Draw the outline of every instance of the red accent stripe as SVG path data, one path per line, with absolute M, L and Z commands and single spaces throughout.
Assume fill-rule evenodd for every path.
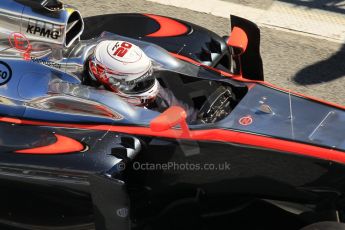
M 216 129 L 211 129 L 209 130 L 203 130 L 193 131 L 189 132 L 193 135 L 189 139 L 197 140 L 222 141 L 248 145 L 253 146 L 260 147 L 297 154 L 345 163 L 345 156 L 344 152 L 331 149 L 314 146 L 306 144 L 299 143 L 251 134 L 243 133 L 232 131 Z M 107 125 L 93 125 L 71 124 L 67 124 L 47 122 L 22 120 L 13 118 L 0 117 L 0 121 L 4 122 L 20 124 L 34 125 L 51 126 L 69 128 L 76 128 L 93 130 L 106 131 L 120 132 L 132 134 L 167 137 L 170 138 L 181 138 L 181 130 L 170 130 L 157 133 L 146 127 L 111 126 Z M 234 75 L 205 65 L 187 57 L 173 53 L 170 53 L 175 57 L 193 64 L 213 70 L 224 76 L 226 76 L 238 81 L 262 84 L 282 91 L 289 92 L 286 90 L 266 82 L 246 79 L 239 75 Z M 324 101 L 295 92 L 290 93 L 342 109 L 345 109 L 345 107 L 340 105 Z
M 29 154 L 62 154 L 66 153 L 79 152 L 83 150 L 84 146 L 79 142 L 75 140 L 68 137 L 55 134 L 56 140 L 56 142 L 52 144 L 45 146 L 38 147 L 34 148 L 19 150 L 15 151 L 16 153 Z
M 345 110 L 345 106 L 330 102 L 317 98 L 310 96 L 299 93 L 298 92 L 290 91 L 274 85 L 270 83 L 262 81 L 258 81 L 259 84 L 262 84 L 278 90 L 286 92 L 290 92 L 292 94 L 297 96 L 306 98 L 310 100 L 314 101 L 331 106 L 335 107 L 339 109 Z
M 334 103 L 322 100 L 321 99 L 305 95 L 300 93 L 287 90 L 267 82 L 263 81 L 253 80 L 247 79 L 244 77 L 240 75 L 234 75 L 224 71 L 216 69 L 212 67 L 203 64 L 190 58 L 177 54 L 173 53 L 169 53 L 178 59 L 186 61 L 198 66 L 201 66 L 219 73 L 220 74 L 238 81 L 250 83 L 255 83 L 265 85 L 278 90 L 285 92 L 290 93 L 297 96 L 306 98 L 311 100 L 314 101 L 332 106 L 340 109 L 345 110 L 345 106 L 344 106 Z
M 22 120 L 14 118 L 0 117 L 0 121 L 10 123 L 23 124 L 27 125 L 48 126 L 68 128 L 75 128 L 91 130 L 107 131 L 118 132 L 141 135 L 156 136 L 171 138 L 183 138 L 196 140 L 219 141 L 235 143 L 270 149 L 318 158 L 326 160 L 330 160 L 345 163 L 345 156 L 344 152 L 327 148 L 319 147 L 301 143 L 297 143 L 292 141 L 282 140 L 258 135 L 226 130 L 216 129 L 190 131 L 191 137 L 187 137 L 182 134 L 181 130 L 171 130 L 160 132 L 155 132 L 147 127 L 113 126 L 109 125 L 95 125 L 73 124 L 56 123 L 50 122 L 38 121 Z M 286 90 L 262 81 L 255 81 L 242 78 L 242 76 L 235 76 L 229 73 L 209 67 L 189 58 L 176 54 L 171 54 L 178 58 L 206 68 L 211 69 L 225 76 L 227 76 L 239 81 L 263 84 L 287 92 Z M 294 94 L 337 107 L 345 110 L 345 107 L 325 102 L 296 93 Z
M 157 31 L 145 36 L 152 37 L 167 37 L 178 36 L 186 34 L 188 31 L 188 27 L 181 23 L 175 20 L 165 17 L 156 15 L 148 14 L 144 14 L 144 15 L 153 19 L 160 25 L 160 29 Z
M 80 129 L 104 131 L 118 132 L 130 134 L 153 136 L 181 139 L 182 138 L 196 140 L 215 141 L 228 142 L 270 149 L 280 151 L 312 157 L 339 162 L 345 164 L 345 152 L 340 151 L 296 142 L 271 138 L 254 134 L 243 133 L 234 131 L 218 129 L 200 130 L 194 130 L 190 131 L 191 136 L 189 137 L 184 136 L 181 130 L 170 130 L 159 132 L 153 132 L 150 128 L 146 127 L 117 126 L 105 125 L 70 124 L 39 121 L 22 120 L 3 117 L 0 117 L 0 122 L 14 123 L 27 125 L 48 126 L 67 128 L 76 128 Z

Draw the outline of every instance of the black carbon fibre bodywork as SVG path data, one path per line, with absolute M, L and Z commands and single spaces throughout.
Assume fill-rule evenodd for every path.
M 230 16 L 231 28 L 233 28 L 236 26 L 244 30 L 248 36 L 248 46 L 246 51 L 241 57 L 241 63 L 243 75 L 248 77 L 249 79 L 256 80 L 264 80 L 263 64 L 260 52 L 260 46 L 261 38 L 260 31 L 257 25 L 250 21 L 243 18 L 236 16 L 232 15 Z
M 288 218 L 281 230 L 297 230 L 309 224 L 322 220 L 345 220 L 345 156 L 345 143 L 344 134 L 345 108 L 320 102 L 269 86 L 262 82 L 249 81 L 224 74 L 220 70 L 238 74 L 238 64 L 242 64 L 243 74 L 250 79 L 263 80 L 262 62 L 259 51 L 260 39 L 259 28 L 254 24 L 241 18 L 231 16 L 231 27 L 241 27 L 249 37 L 249 45 L 241 60 L 233 60 L 231 50 L 225 39 L 197 25 L 176 19 L 170 19 L 186 28 L 184 33 L 173 36 L 148 36 L 161 29 L 162 23 L 147 15 L 139 14 L 117 14 L 91 17 L 85 20 L 86 29 L 81 41 L 66 52 L 68 61 L 50 66 L 53 54 L 49 54 L 47 60 L 22 60 L 21 56 L 1 57 L 0 69 L 10 76 L 0 87 L 0 204 L 0 223 L 23 229 L 98 229 L 103 230 L 148 229 L 214 229 L 218 226 L 228 227 L 238 219 L 247 221 L 247 212 L 239 218 L 234 214 L 251 208 L 255 200 L 271 200 L 275 210 L 285 210 L 283 216 Z M 84 62 L 100 39 L 127 39 L 144 49 L 160 69 L 157 78 L 162 88 L 171 90 L 176 98 L 199 112 L 198 117 L 205 106 L 207 112 L 215 110 L 221 114 L 221 119 L 210 122 L 200 119 L 187 125 L 187 136 L 180 135 L 182 124 L 161 132 L 153 130 L 150 122 L 160 116 L 160 112 L 150 108 L 134 107 L 109 91 L 84 85 L 81 76 L 86 70 Z M 229 215 L 231 221 L 217 225 L 207 224 L 208 218 Z M 41 12 L 41 1 L 15 0 Z M 229 97 L 225 97 L 229 111 L 222 110 L 223 102 L 217 103 L 222 96 L 218 91 L 227 91 Z M 293 204 L 299 207 L 278 208 L 278 201 Z M 258 229 L 278 229 L 277 225 L 266 227 L 260 225 Z M 261 217 L 267 209 L 260 209 L 254 214 Z M 168 52 L 180 55 L 182 60 L 176 58 Z M 241 118 L 248 118 L 247 123 L 241 122 Z M 252 226 L 239 229 L 256 229 Z M 115 34 L 104 34 L 105 30 Z
M 29 126 L 20 126 L 1 123 L 1 131 L 12 126 L 13 132 L 19 129 L 33 133 L 32 137 L 20 139 L 19 141 L 34 139 L 36 135 L 40 135 L 39 141 L 50 141 L 52 132 L 71 137 L 91 147 L 84 152 L 55 155 L 45 155 L 19 154 L 9 150 L 18 148 L 11 138 L 12 147 L 1 152 L 3 159 L 0 165 L 0 180 L 2 185 L 27 194 L 33 193 L 54 196 L 57 202 L 63 203 L 70 200 L 86 208 L 92 200 L 95 206 L 93 211 L 86 213 L 90 221 L 96 220 L 96 229 L 111 229 L 115 228 L 126 229 L 131 225 L 135 229 L 144 229 L 152 223 L 159 223 L 160 215 L 170 207 L 183 201 L 197 203 L 202 213 L 225 210 L 232 208 L 233 200 L 253 197 L 286 201 L 306 204 L 321 204 L 326 201 L 333 200 L 327 205 L 340 205 L 345 187 L 344 173 L 345 169 L 342 164 L 288 154 L 272 150 L 255 148 L 236 144 L 216 142 L 179 140 L 146 136 L 135 136 L 143 145 L 139 155 L 132 160 L 126 159 L 125 155 L 121 157 L 120 148 L 129 147 L 128 136 L 120 133 L 104 133 L 85 130 Z M 155 168 L 151 165 L 167 165 L 168 169 Z M 43 226 L 54 226 L 54 222 L 49 222 L 45 223 L 39 223 Z M 23 219 L 28 226 L 38 223 Z M 216 167 L 212 170 L 203 167 L 210 164 Z M 13 219 L 5 215 L 0 218 Z M 17 216 L 17 221 L 21 220 L 22 216 Z M 6 133 L 11 136 L 12 130 Z M 126 216 L 130 209 L 130 216 Z M 117 214 L 111 211 L 115 209 Z
M 227 210 L 234 205 L 232 199 L 252 198 L 271 199 L 314 205 L 327 203 L 327 208 L 342 206 L 344 186 L 344 165 L 331 160 L 319 159 L 272 149 L 221 141 L 198 140 L 194 141 L 179 139 L 132 133 L 128 134 L 106 128 L 100 129 L 101 125 L 149 129 L 149 123 L 143 119 L 140 126 L 120 120 L 116 122 L 108 119 L 92 123 L 87 120 L 78 123 L 78 116 L 71 116 L 64 121 L 61 114 L 52 114 L 41 120 L 17 121 L 18 115 L 12 116 L 12 120 L 0 120 L 1 143 L 0 184 L 11 189 L 29 194 L 34 193 L 52 196 L 61 204 L 71 202 L 79 207 L 80 202 L 90 212 L 84 213 L 83 222 L 95 222 L 97 229 L 127 229 L 130 225 L 134 229 L 143 229 L 153 223 L 158 223 L 161 216 L 168 209 L 186 201 L 198 204 L 201 213 L 216 212 Z M 255 132 L 259 135 L 271 136 L 272 140 L 279 139 L 291 139 L 289 104 L 289 94 L 261 85 L 257 85 L 249 90 L 246 84 L 222 77 L 208 70 L 204 70 L 199 72 L 199 78 L 192 79 L 172 73 L 160 77 L 160 81 L 167 87 L 176 89 L 175 93 L 178 98 L 192 104 L 194 96 L 211 94 L 216 84 L 228 84 L 233 88 L 240 101 L 234 108 L 230 116 L 214 125 L 190 125 L 191 130 L 200 131 L 215 128 L 222 130 L 230 129 L 239 132 Z M 295 129 L 298 138 L 295 142 L 307 143 L 308 139 L 303 133 L 312 133 L 328 111 L 336 111 L 342 120 L 343 111 L 326 105 L 290 95 L 290 99 L 294 107 L 295 122 L 311 122 L 302 129 Z M 84 147 L 82 151 L 59 154 L 19 154 L 17 150 L 51 145 L 56 142 L 56 135 L 62 135 L 82 143 Z M 186 164 L 204 166 L 208 164 L 224 168 L 215 170 L 169 168 L 168 170 L 144 168 L 138 169 L 137 165 L 184 165 Z M 19 215 L 16 220 L 6 214 L 0 217 L 0 221 L 8 220 L 23 221 L 29 229 L 36 229 L 37 224 L 41 224 L 42 229 L 57 225 L 53 220 L 43 223 L 38 220 L 28 220 Z M 250 126 L 242 127 L 238 124 L 238 119 L 243 115 L 251 115 L 255 121 Z M 259 112 L 261 99 L 271 106 L 274 114 Z M 331 147 L 337 139 L 330 136 L 323 139 L 322 147 Z M 303 113 L 305 105 L 320 113 Z M 272 120 L 281 126 L 276 129 L 269 129 Z M 339 139 L 337 149 L 343 151 L 341 143 L 344 139 Z M 34 115 L 34 111 L 25 114 L 27 120 Z M 10 83 L 15 84 L 15 75 Z M 317 145 L 317 141 L 308 144 Z M 331 128 L 341 129 L 341 126 Z M 38 114 L 43 117 L 42 111 Z M 35 85 L 40 88 L 40 84 Z
M 88 39 L 99 36 L 104 31 L 120 34 L 129 37 L 142 40 L 156 44 L 172 53 L 176 53 L 200 62 L 209 66 L 214 66 L 225 56 L 227 56 L 228 63 L 230 52 L 223 38 L 214 33 L 199 26 L 182 20 L 174 19 L 173 20 L 183 24 L 188 28 L 187 33 L 185 34 L 175 36 L 153 37 L 147 36 L 159 30 L 160 28 L 160 24 L 152 18 L 142 14 L 113 14 L 109 15 L 106 15 L 90 17 L 85 19 L 86 29 L 81 39 Z M 100 26 L 95 29 L 92 25 L 96 24 Z
M 157 208 L 163 209 L 178 199 L 194 198 L 207 203 L 208 199 L 223 197 L 225 201 L 228 195 L 235 196 L 257 196 L 280 200 L 287 200 L 305 203 L 317 203 L 329 196 L 338 196 L 345 186 L 343 178 L 344 168 L 341 164 L 332 164 L 328 162 L 302 157 L 297 158 L 292 155 L 278 152 L 232 144 L 225 144 L 214 142 L 192 142 L 184 141 L 179 143 L 172 140 L 159 140 L 155 139 L 147 150 L 135 160 L 142 165 L 167 164 L 171 162 L 176 163 L 167 170 L 160 170 L 138 169 L 136 162 L 127 174 L 129 193 L 133 200 L 132 216 L 142 216 L 149 218 Z M 204 168 L 197 170 L 180 169 L 175 165 L 182 165 L 188 163 L 192 166 L 210 164 L 220 167 L 227 162 L 231 168 L 222 170 L 208 170 Z M 183 149 L 191 146 L 198 148 L 198 153 L 188 157 Z M 147 211 L 152 205 L 151 213 Z M 140 187 L 146 191 L 139 190 Z
M 243 18 L 231 15 L 230 17 L 231 29 L 236 26 L 241 28 L 248 34 L 249 44 L 246 52 L 242 55 L 240 63 L 234 64 L 237 61 L 231 59 L 232 50 L 228 48 L 224 39 L 213 32 L 192 23 L 177 19 L 172 19 L 185 25 L 188 29 L 188 33 L 176 36 L 154 37 L 147 36 L 159 30 L 161 25 L 152 18 L 142 14 L 113 14 L 107 15 L 89 17 L 85 19 L 86 29 L 81 39 L 88 39 L 99 36 L 104 31 L 106 31 L 137 39 L 141 39 L 159 45 L 170 52 L 179 54 L 197 61 L 209 66 L 215 67 L 219 64 L 223 65 L 228 69 L 232 68 L 233 73 L 238 73 L 241 65 L 243 73 L 248 79 L 259 80 L 264 80 L 263 65 L 260 53 L 260 30 L 255 24 Z M 92 25 L 100 25 L 96 28 Z

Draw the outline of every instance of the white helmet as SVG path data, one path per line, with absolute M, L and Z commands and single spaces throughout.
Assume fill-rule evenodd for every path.
M 107 88 L 113 91 L 130 103 L 139 106 L 144 106 L 156 98 L 158 91 L 158 81 L 153 76 L 152 62 L 139 47 L 126 41 L 107 40 L 99 43 L 96 47 L 89 61 L 89 72 L 91 77 L 103 84 Z

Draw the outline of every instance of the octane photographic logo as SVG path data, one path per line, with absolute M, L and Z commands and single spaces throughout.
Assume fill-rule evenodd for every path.
M 175 162 L 155 163 L 151 163 L 133 162 L 132 167 L 133 170 L 140 171 L 162 171 L 160 170 L 167 171 L 230 171 L 231 169 L 231 165 L 229 162 L 213 163 L 209 163 L 187 162 Z
M 231 169 L 231 165 L 229 162 L 215 163 L 209 163 L 187 162 L 176 162 L 154 163 L 144 163 L 135 161 L 131 164 L 130 168 L 136 171 L 162 171 L 160 170 L 167 171 L 230 171 Z M 116 166 L 118 172 L 121 172 L 126 170 L 126 163 L 121 161 Z
M 7 83 L 11 79 L 12 75 L 12 71 L 9 65 L 6 63 L 2 61 L 0 61 L 0 85 L 3 85 Z
M 34 35 L 37 35 L 41 37 L 50 38 L 55 40 L 61 37 L 62 32 L 61 30 L 61 26 L 50 23 L 38 21 L 36 20 L 30 20 L 27 27 L 26 33 Z

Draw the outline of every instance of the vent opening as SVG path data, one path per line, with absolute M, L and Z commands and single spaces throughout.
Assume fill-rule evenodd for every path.
M 83 31 L 84 27 L 84 23 L 82 18 L 80 14 L 76 11 L 72 13 L 67 22 L 65 46 L 68 47 L 77 39 L 78 39 Z

